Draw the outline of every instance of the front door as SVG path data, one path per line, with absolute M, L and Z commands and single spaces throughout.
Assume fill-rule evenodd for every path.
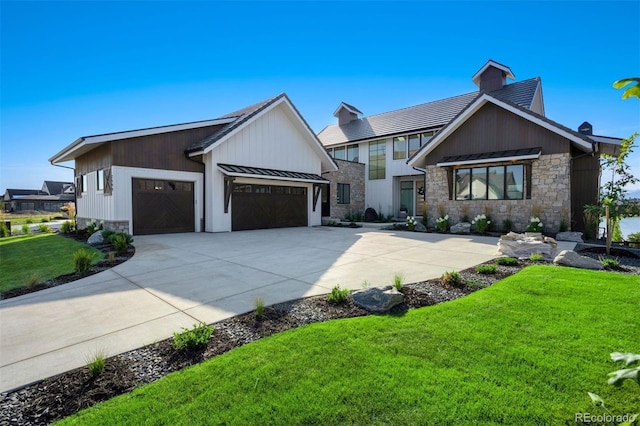
M 400 206 L 401 210 L 406 210 L 408 215 L 413 216 L 414 214 L 414 181 L 401 181 L 401 200 Z

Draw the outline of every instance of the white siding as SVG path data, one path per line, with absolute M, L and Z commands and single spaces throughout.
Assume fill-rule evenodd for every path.
M 206 167 L 206 209 L 207 213 L 206 224 L 206 232 L 226 232 L 231 230 L 232 200 L 230 204 L 228 213 L 224 213 L 224 174 L 217 169 L 217 163 L 310 173 L 321 175 L 321 160 L 310 144 L 309 136 L 299 129 L 291 119 L 285 106 L 281 104 L 262 115 L 225 141 L 204 156 Z M 316 212 L 312 212 L 313 184 L 287 181 L 260 179 L 238 179 L 234 182 L 251 182 L 265 184 L 288 186 L 307 186 L 308 204 L 308 226 L 321 225 L 321 200 L 318 201 Z
M 97 191 L 97 172 L 94 171 L 87 174 L 87 187 L 77 200 L 77 213 L 78 217 L 90 219 L 96 219 L 96 221 L 105 220 L 114 220 L 114 195 L 104 195 L 103 190 Z

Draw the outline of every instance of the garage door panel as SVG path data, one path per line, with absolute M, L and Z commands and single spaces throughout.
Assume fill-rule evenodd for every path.
M 186 232 L 193 232 L 195 228 L 195 214 L 193 184 L 189 182 L 161 181 L 155 180 L 133 179 L 133 233 L 138 235 Z
M 232 230 L 264 229 L 301 226 L 307 226 L 308 222 L 307 215 L 307 197 L 306 188 L 262 185 L 253 185 L 235 184 L 232 199 Z

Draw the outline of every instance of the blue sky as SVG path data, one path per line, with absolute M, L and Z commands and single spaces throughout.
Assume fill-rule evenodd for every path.
M 640 129 L 640 100 L 621 100 L 621 91 L 612 88 L 612 82 L 623 77 L 640 76 L 640 1 L 502 2 L 218 2 L 21 2 L 1 0 L 1 67 L 0 188 L 39 188 L 43 180 L 72 180 L 72 171 L 50 166 L 47 159 L 81 136 L 213 118 L 285 91 L 315 131 L 335 122 L 332 113 L 342 100 L 357 106 L 366 116 L 476 90 L 470 77 L 490 58 L 511 67 L 518 81 L 541 76 L 547 116 L 575 130 L 584 120 L 592 122 L 596 134 L 625 137 Z M 630 161 L 636 176 L 640 176 L 640 147 Z

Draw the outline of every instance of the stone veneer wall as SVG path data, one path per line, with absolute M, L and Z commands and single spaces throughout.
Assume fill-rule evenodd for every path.
M 359 213 L 364 214 L 365 206 L 365 164 L 340 160 L 335 160 L 339 168 L 337 171 L 327 173 L 323 176 L 330 180 L 330 189 L 329 193 L 330 201 L 330 211 L 331 217 L 342 219 L 347 215 L 351 213 Z M 338 204 L 337 199 L 337 183 L 350 184 L 350 204 Z
M 532 162 L 531 199 L 515 200 L 466 200 L 462 201 L 450 200 L 447 185 L 447 173 L 445 168 L 434 166 L 428 166 L 426 173 L 426 198 L 429 221 L 429 226 L 435 227 L 435 220 L 439 215 L 438 205 L 442 204 L 451 224 L 459 223 L 463 216 L 462 207 L 468 206 L 468 216 L 470 221 L 478 214 L 488 213 L 486 209 L 490 209 L 493 230 L 503 230 L 502 222 L 509 216 L 508 210 L 511 209 L 510 215 L 513 225 L 513 231 L 524 232 L 534 210 L 538 207 L 541 211 L 540 218 L 544 226 L 543 232 L 549 234 L 558 232 L 563 215 L 568 227 L 570 226 L 571 208 L 570 179 L 570 154 L 559 154 L 541 155 L 539 159 Z
M 118 232 L 124 232 L 131 233 L 129 227 L 129 223 L 128 221 L 94 220 L 98 224 L 103 223 L 103 230 L 110 230 Z M 76 217 L 76 223 L 78 229 L 84 229 L 90 223 L 92 219 L 90 218 Z

